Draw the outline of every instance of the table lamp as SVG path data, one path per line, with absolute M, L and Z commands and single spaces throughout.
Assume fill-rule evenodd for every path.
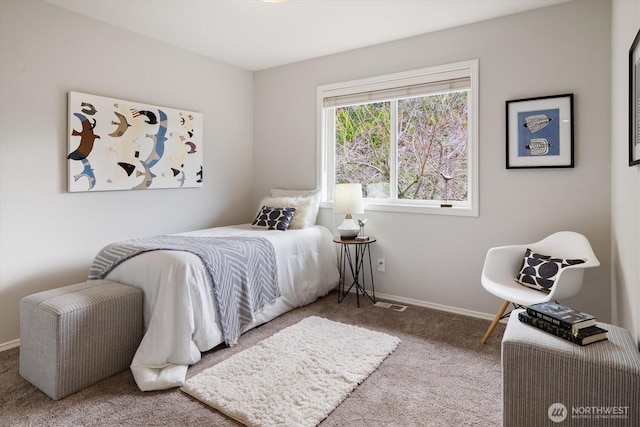
M 364 214 L 364 206 L 362 194 L 362 187 L 360 183 L 349 183 L 347 184 L 336 184 L 335 188 L 333 208 L 334 213 L 346 214 L 343 223 L 337 229 L 340 236 L 344 239 L 353 239 L 358 235 L 360 228 L 357 222 L 352 219 L 352 214 Z

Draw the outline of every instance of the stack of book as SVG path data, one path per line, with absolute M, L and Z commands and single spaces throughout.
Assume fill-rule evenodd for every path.
M 542 330 L 574 343 L 582 346 L 607 339 L 607 331 L 597 326 L 595 317 L 589 314 L 576 311 L 568 307 L 552 302 L 546 302 L 529 306 L 526 310 L 518 314 L 519 320 Z

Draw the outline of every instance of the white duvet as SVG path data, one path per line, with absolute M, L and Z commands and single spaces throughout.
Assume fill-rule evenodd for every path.
M 144 293 L 144 321 L 146 332 L 131 364 L 132 373 L 139 388 L 144 391 L 167 389 L 184 384 L 188 366 L 199 361 L 202 353 L 224 342 L 213 298 L 211 279 L 199 257 L 188 252 L 174 251 L 152 251 L 134 257 L 119 265 L 108 275 L 107 279 L 141 288 Z M 336 259 L 336 250 L 329 230 L 321 226 L 285 231 L 252 229 L 249 224 L 214 228 L 181 234 L 192 236 L 240 236 L 265 237 L 271 242 L 275 250 L 281 296 L 258 312 L 255 321 L 246 327 L 243 332 L 268 321 L 292 309 L 312 302 L 336 287 L 339 277 Z

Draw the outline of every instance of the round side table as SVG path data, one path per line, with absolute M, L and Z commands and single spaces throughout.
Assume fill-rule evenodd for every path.
M 359 295 L 367 296 L 374 304 L 376 303 L 372 264 L 371 260 L 370 245 L 378 240 L 372 236 L 365 239 L 334 237 L 333 242 L 340 245 L 339 261 L 340 275 L 340 279 L 338 293 L 338 303 L 342 302 L 345 296 L 355 287 L 357 305 L 359 308 Z M 366 268 L 365 259 L 368 258 L 371 286 L 368 292 L 366 288 Z M 353 281 L 347 288 L 345 283 L 347 264 L 351 273 Z

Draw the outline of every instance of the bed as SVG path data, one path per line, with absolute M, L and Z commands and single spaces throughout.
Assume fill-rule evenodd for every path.
M 105 278 L 140 288 L 144 291 L 144 313 L 145 334 L 131 364 L 131 369 L 138 387 L 144 391 L 168 389 L 184 384 L 188 366 L 198 362 L 204 352 L 224 342 L 218 311 L 212 291 L 212 279 L 200 258 L 193 253 L 173 250 L 154 250 L 137 255 L 117 265 Z M 298 229 L 279 230 L 257 229 L 251 223 L 182 233 L 177 236 L 204 237 L 262 237 L 272 244 L 275 255 L 279 296 L 256 312 L 253 321 L 241 329 L 241 333 L 253 328 L 297 307 L 311 303 L 337 286 L 339 277 L 334 246 L 331 233 L 327 228 L 317 225 L 308 225 Z

